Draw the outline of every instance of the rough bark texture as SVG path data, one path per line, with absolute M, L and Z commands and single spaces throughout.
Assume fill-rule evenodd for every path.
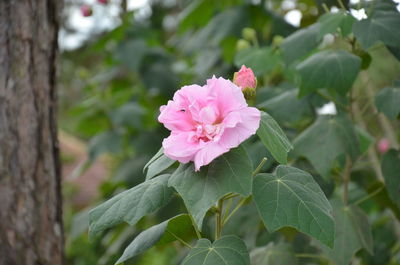
M 63 241 L 61 207 L 59 154 L 58 149 L 56 119 L 55 60 L 57 50 L 58 10 L 60 0 L 0 0 L 0 265 L 57 265 L 63 263 Z

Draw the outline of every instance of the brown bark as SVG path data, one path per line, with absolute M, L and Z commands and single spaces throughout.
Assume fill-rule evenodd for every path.
M 55 65 L 57 46 L 58 12 L 59 0 L 0 0 L 0 265 L 54 265 L 63 264 L 63 243 L 60 183 L 60 170 L 57 137 L 56 114 Z

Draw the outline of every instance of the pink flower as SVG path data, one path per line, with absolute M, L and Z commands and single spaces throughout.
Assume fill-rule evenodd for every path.
M 98 3 L 106 5 L 104 4 L 108 4 L 108 0 L 98 0 Z
M 234 83 L 240 87 L 241 87 L 243 91 L 244 89 L 249 88 L 255 89 L 257 85 L 257 81 L 255 76 L 252 70 L 243 65 L 242 65 L 241 69 L 237 72 L 234 75 Z
M 89 5 L 85 5 L 85 4 L 81 6 L 80 9 L 82 16 L 87 17 L 91 16 L 92 14 L 92 9 Z
M 260 120 L 260 111 L 252 107 L 248 107 L 240 88 L 230 81 L 223 78 L 214 78 L 207 80 L 207 84 L 203 86 L 195 85 L 185 86 L 176 92 L 172 101 L 170 100 L 168 104 L 160 107 L 161 113 L 158 118 L 159 122 L 163 123 L 165 127 L 171 131 L 170 136 L 164 139 L 162 144 L 166 156 L 182 163 L 187 163 L 190 161 L 194 161 L 196 172 L 203 166 L 207 165 L 214 159 L 233 148 L 237 146 L 256 132 L 259 126 Z
M 378 149 L 381 154 L 383 154 L 387 152 L 390 148 L 390 143 L 386 138 L 382 138 L 384 139 L 379 140 L 378 145 Z

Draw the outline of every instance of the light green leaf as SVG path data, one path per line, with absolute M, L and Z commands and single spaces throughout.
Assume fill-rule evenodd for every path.
M 164 151 L 162 147 L 161 147 L 159 151 L 152 157 L 146 165 L 145 165 L 143 170 L 146 171 L 147 169 L 146 180 L 147 180 L 152 178 L 163 171 L 168 168 L 176 162 L 176 161 L 171 159 L 164 155 Z
M 388 191 L 389 196 L 396 204 L 400 209 L 400 151 L 394 150 L 390 150 L 383 156 L 381 164 L 382 171 L 385 181 L 386 188 Z
M 284 57 L 286 63 L 290 63 L 305 56 L 315 48 L 317 47 L 321 40 L 321 38 L 319 35 L 320 29 L 320 25 L 317 23 L 303 29 L 298 30 L 289 36 L 282 42 L 281 47 Z
M 327 88 L 331 91 L 335 91 L 341 95 L 345 95 L 351 87 L 356 78 L 360 68 L 361 60 L 359 57 L 342 50 L 327 50 L 312 55 L 302 62 L 298 64 L 296 68 L 301 77 L 300 87 L 300 91 L 299 95 L 302 96 L 306 95 L 319 89 Z
M 383 113 L 390 119 L 394 120 L 399 116 L 400 112 L 400 87 L 387 87 L 377 93 L 375 97 L 375 104 L 378 110 L 378 111 Z
M 339 29 L 342 36 L 346 36 L 351 33 L 352 27 L 355 21 L 357 21 L 351 14 L 344 12 L 338 12 L 336 13 L 327 13 L 320 17 L 318 21 L 320 24 L 320 29 L 319 36 L 322 37 L 326 34 L 331 33 L 336 33 Z
M 166 185 L 170 176 L 169 174 L 165 174 L 144 182 L 132 188 L 117 195 L 90 211 L 90 225 L 89 230 L 90 236 L 95 236 L 98 232 L 116 225 L 124 221 L 132 225 L 133 225 L 144 216 L 167 204 L 173 195 L 173 190 Z
M 390 1 L 384 2 L 377 1 L 374 7 L 372 14 L 366 19 L 356 22 L 353 26 L 353 32 L 357 39 L 361 44 L 364 49 L 367 49 L 374 45 L 376 42 L 380 41 L 389 46 L 396 47 L 400 47 L 400 14 L 396 8 L 396 4 Z
M 335 241 L 333 249 L 327 247 L 323 245 L 320 246 L 324 253 L 337 265 L 348 265 L 356 252 L 362 248 L 364 248 L 372 254 L 373 248 L 371 229 L 366 215 L 361 209 L 356 206 L 344 206 L 343 203 L 338 200 L 332 200 L 332 204 L 334 212 L 333 213 L 335 221 Z
M 282 227 L 288 226 L 293 227 L 304 233 L 312 236 L 328 246 L 333 246 L 334 238 L 334 222 L 331 214 L 332 208 L 321 189 L 310 174 L 294 167 L 284 166 L 278 166 L 276 170 L 273 174 L 260 174 L 256 176 L 253 185 L 253 196 L 260 215 L 268 230 L 272 232 Z
M 333 167 L 336 160 L 340 155 L 347 154 L 353 161 L 359 154 L 359 146 L 353 125 L 346 116 L 321 115 L 314 123 L 300 134 L 294 141 L 294 155 L 306 157 L 317 171 L 323 176 L 329 176 L 330 171 Z
M 290 142 L 287 138 L 285 134 L 276 121 L 268 114 L 264 112 L 261 112 L 261 120 L 259 129 L 257 130 L 257 134 L 260 138 L 263 143 L 277 161 L 282 164 L 287 164 L 287 154 L 289 150 L 293 148 Z
M 243 147 L 238 147 L 221 156 L 215 160 L 207 167 L 202 167 L 200 171 L 195 172 L 193 163 L 181 164 L 178 168 L 172 175 L 169 181 L 168 185 L 174 187 L 183 199 L 188 210 L 201 231 L 203 219 L 207 211 L 223 196 L 228 193 L 232 192 L 247 196 L 251 194 L 252 180 L 252 165 L 249 157 Z
M 251 68 L 257 76 L 264 74 L 269 71 L 273 70 L 277 65 L 280 61 L 280 57 L 272 48 L 268 47 L 262 48 L 249 48 L 241 51 L 237 53 L 235 57 L 234 62 L 237 67 L 244 65 Z
M 189 238 L 195 235 L 192 225 L 190 217 L 186 214 L 182 214 L 174 217 L 150 228 L 140 233 L 127 247 L 124 251 L 122 255 L 115 264 L 119 264 L 127 260 L 144 252 L 150 248 L 155 245 L 163 245 L 174 241 L 178 238 L 183 239 Z
M 113 110 L 112 117 L 113 123 L 117 126 L 125 126 L 133 128 L 139 128 L 142 126 L 143 122 L 142 123 L 142 118 L 145 113 L 145 111 L 138 103 L 134 102 L 130 102 L 130 103 L 125 104 L 114 111 Z
M 207 239 L 200 239 L 195 246 L 188 254 L 184 260 L 183 259 L 182 265 L 250 265 L 250 260 L 248 251 L 243 241 L 239 238 L 230 234 L 229 236 L 224 236 L 212 243 Z
M 297 265 L 298 261 L 293 250 L 291 245 L 285 243 L 281 243 L 275 244 L 271 242 L 266 246 L 257 248 L 252 250 L 250 254 L 251 264 L 254 265 Z

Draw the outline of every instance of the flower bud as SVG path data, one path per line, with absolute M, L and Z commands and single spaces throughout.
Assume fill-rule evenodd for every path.
M 233 82 L 242 89 L 242 91 L 246 99 L 250 99 L 254 97 L 256 92 L 257 80 L 252 70 L 242 65 L 241 69 L 237 72 L 234 73 Z
M 387 152 L 390 148 L 390 142 L 385 138 L 381 138 L 383 139 L 379 140 L 378 145 L 378 149 L 381 154 L 383 154 Z
M 80 9 L 82 16 L 87 17 L 91 16 L 93 12 L 91 7 L 88 5 L 82 5 L 80 8 Z
M 247 41 L 243 39 L 239 39 L 236 44 L 236 49 L 237 51 L 241 51 L 246 49 L 250 47 L 250 43 Z
M 252 41 L 256 39 L 256 31 L 254 29 L 246 27 L 242 31 L 242 35 L 245 40 Z
M 101 4 L 105 5 L 108 4 L 108 0 L 97 0 L 98 3 Z

